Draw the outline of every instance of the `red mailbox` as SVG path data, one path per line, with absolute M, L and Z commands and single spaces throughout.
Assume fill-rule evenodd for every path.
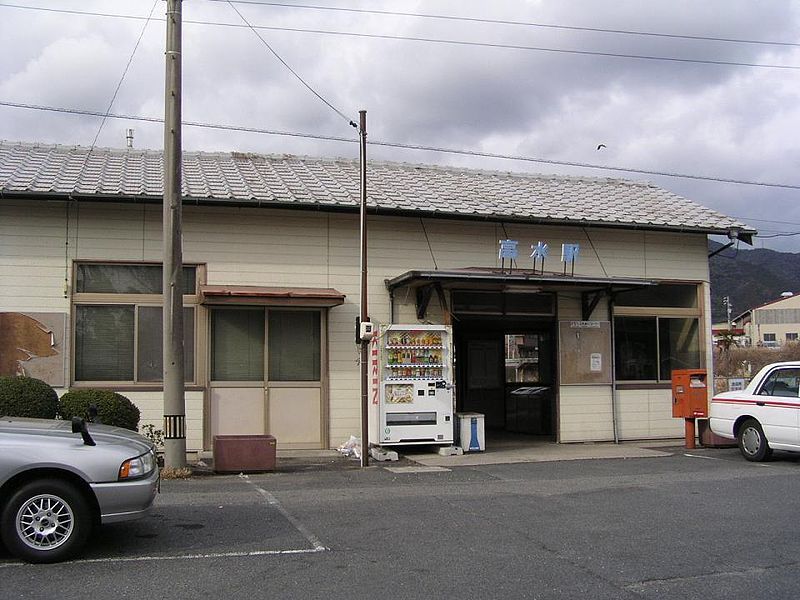
M 689 419 L 700 418 L 708 417 L 708 397 L 707 372 L 703 369 L 672 370 L 672 394 L 673 398 L 672 417 Z
M 700 369 L 672 370 L 672 394 L 673 398 L 672 413 L 674 418 L 685 418 L 685 448 L 690 449 L 695 449 L 695 418 L 708 417 L 708 397 L 707 374 L 706 370 Z

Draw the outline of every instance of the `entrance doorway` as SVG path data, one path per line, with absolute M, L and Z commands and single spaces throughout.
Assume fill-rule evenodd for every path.
M 457 382 L 457 411 L 478 412 L 485 415 L 486 430 L 541 436 L 555 439 L 556 427 L 555 395 L 554 324 L 551 320 L 511 321 L 503 319 L 470 319 L 460 318 L 455 330 L 456 374 Z

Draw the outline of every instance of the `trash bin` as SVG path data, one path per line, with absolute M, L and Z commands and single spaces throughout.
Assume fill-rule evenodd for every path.
M 459 443 L 464 452 L 478 452 L 485 451 L 484 415 L 480 413 L 468 412 L 455 414 L 458 421 Z

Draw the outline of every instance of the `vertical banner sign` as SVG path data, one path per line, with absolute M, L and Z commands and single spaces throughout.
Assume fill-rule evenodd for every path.
M 373 336 L 370 343 L 370 362 L 371 402 L 374 406 L 379 404 L 380 387 L 379 382 L 379 353 L 378 336 Z

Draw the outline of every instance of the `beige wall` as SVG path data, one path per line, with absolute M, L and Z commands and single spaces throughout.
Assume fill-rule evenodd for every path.
M 358 310 L 359 274 L 358 215 L 242 208 L 184 207 L 184 261 L 207 263 L 207 283 L 273 286 L 333 287 L 347 295 L 345 304 L 329 311 L 330 380 L 329 385 L 329 441 L 333 448 L 360 430 L 359 385 L 353 329 Z M 418 218 L 369 217 L 369 312 L 374 322 L 389 322 L 389 298 L 383 282 L 411 269 L 499 266 L 497 240 L 508 237 L 520 241 L 519 267 L 528 267 L 528 247 L 540 240 L 549 243 L 552 254 L 544 268 L 560 271 L 559 252 L 561 242 L 580 242 L 582 251 L 575 267 L 575 275 L 708 281 L 706 236 L 698 235 L 588 228 L 534 226 L 446 220 L 425 219 L 426 237 Z M 70 303 L 65 294 L 65 277 L 70 279 L 73 260 L 161 260 L 161 214 L 159 206 L 88 203 L 67 208 L 63 202 L 4 202 L 0 207 L 0 310 L 69 312 Z M 561 390 L 561 429 L 565 439 L 610 439 L 608 413 L 595 414 L 595 427 L 588 425 L 588 406 L 610 405 L 610 389 L 575 388 Z M 414 295 L 400 289 L 396 295 L 396 322 L 415 322 Z M 580 315 L 579 293 L 569 293 L 559 303 L 559 318 L 575 318 Z M 127 394 L 137 398 L 150 420 L 156 422 L 160 394 Z M 187 423 L 191 440 L 201 440 L 202 412 Z M 441 313 L 434 294 L 427 318 L 436 321 Z M 202 404 L 192 395 L 193 410 L 202 410 Z M 608 318 L 602 302 L 596 318 Z

